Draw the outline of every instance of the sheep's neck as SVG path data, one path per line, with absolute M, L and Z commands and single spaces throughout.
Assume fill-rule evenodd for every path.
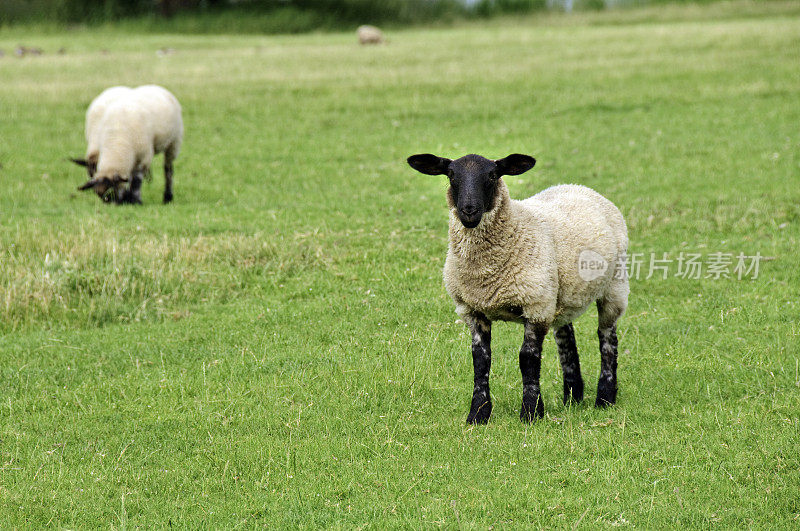
M 109 133 L 101 148 L 98 163 L 98 173 L 105 174 L 111 174 L 116 173 L 122 176 L 127 176 L 131 171 L 136 163 L 135 156 L 135 150 L 131 142 L 123 128 L 114 128 Z

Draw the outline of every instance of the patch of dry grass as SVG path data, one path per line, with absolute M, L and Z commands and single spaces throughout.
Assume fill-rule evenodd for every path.
M 316 240 L 301 233 L 289 236 L 260 233 L 250 235 L 225 234 L 176 237 L 164 234 L 159 236 L 135 231 L 124 235 L 111 234 L 97 222 L 82 226 L 77 233 L 54 233 L 42 227 L 24 230 L 10 238 L 13 243 L 0 251 L 0 262 L 5 265 L 0 272 L 0 320 L 7 331 L 37 324 L 51 325 L 82 323 L 89 326 L 154 319 L 180 314 L 180 310 L 197 303 L 224 303 L 248 290 L 268 289 L 310 267 L 323 267 L 330 259 Z

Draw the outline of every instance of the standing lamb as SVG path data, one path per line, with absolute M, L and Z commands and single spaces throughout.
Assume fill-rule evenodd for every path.
M 141 186 L 144 175 L 148 174 L 154 155 L 164 152 L 165 191 L 162 198 L 165 204 L 173 199 L 172 189 L 173 163 L 179 152 L 183 136 L 183 126 L 180 103 L 169 91 L 157 85 L 145 85 L 133 89 L 126 87 L 114 87 L 107 89 L 91 102 L 86 114 L 85 134 L 88 146 L 85 159 L 70 159 L 75 163 L 87 168 L 89 179 L 78 190 L 92 189 L 106 202 L 113 200 L 117 203 L 141 203 Z M 125 182 L 130 182 L 130 187 L 125 189 Z
M 577 185 L 562 185 L 551 187 L 524 201 L 512 200 L 501 176 L 522 174 L 534 166 L 535 159 L 526 155 L 514 154 L 502 159 L 490 160 L 478 155 L 467 155 L 455 161 L 429 154 L 421 154 L 408 157 L 410 167 L 426 175 L 448 175 L 450 182 L 447 198 L 450 209 L 449 246 L 444 271 L 445 286 L 472 335 L 474 390 L 467 423 L 487 423 L 492 410 L 489 386 L 491 325 L 494 319 L 524 323 L 524 338 L 519 356 L 523 387 L 521 421 L 530 422 L 545 413 L 539 382 L 543 340 L 549 329 L 553 328 L 564 377 L 564 403 L 582 401 L 584 388 L 572 324 L 595 300 L 598 308 L 601 365 L 595 407 L 615 404 L 617 391 L 617 345 L 616 322 L 626 309 L 629 289 L 625 263 L 628 241 L 625 220 L 613 203 L 589 188 Z

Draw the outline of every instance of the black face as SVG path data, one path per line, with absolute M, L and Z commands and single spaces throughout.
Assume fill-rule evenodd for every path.
M 100 197 L 103 202 L 108 203 L 112 201 L 116 201 L 117 199 L 116 189 L 112 186 L 107 187 L 98 185 L 94 187 L 95 193 Z
M 411 167 L 422 173 L 434 175 L 445 174 L 450 180 L 450 193 L 460 221 L 467 228 L 478 227 L 484 213 L 490 210 L 494 204 L 499 179 L 503 175 L 517 175 L 525 172 L 535 165 L 535 158 L 526 155 L 514 154 L 503 159 L 491 160 L 478 155 L 471 154 L 455 160 L 444 158 L 429 154 L 422 154 L 409 157 L 408 162 Z
M 124 197 L 123 190 L 123 180 L 116 174 L 113 179 L 106 177 L 91 179 L 77 189 L 81 191 L 91 189 L 98 195 L 103 202 L 108 203 L 113 201 L 119 203 L 123 201 Z
M 479 224 L 483 214 L 492 208 L 497 190 L 497 185 L 500 175 L 495 162 L 476 155 L 468 155 L 450 162 L 447 173 L 451 186 L 450 191 L 453 202 L 455 204 L 458 217 L 466 228 L 474 228 Z

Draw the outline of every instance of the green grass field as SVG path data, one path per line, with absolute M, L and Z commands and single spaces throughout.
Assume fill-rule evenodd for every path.
M 155 35 L 113 32 L 0 32 L 0 273 L 0 527 L 431 527 L 718 527 L 795 528 L 800 524 L 800 330 L 797 319 L 800 296 L 800 8 L 789 4 L 746 4 L 746 15 L 715 19 L 715 7 L 668 8 L 669 20 L 641 21 L 636 14 L 530 18 L 391 32 L 387 46 L 359 48 L 352 33 L 284 37 Z M 514 198 L 526 197 L 554 183 L 588 184 L 615 202 L 628 219 L 632 253 L 677 259 L 680 253 L 763 255 L 758 278 L 680 278 L 676 262 L 647 280 L 649 262 L 633 281 L 629 310 L 620 322 L 620 394 L 616 408 L 592 408 L 599 366 L 594 308 L 575 324 L 588 398 L 571 409 L 561 405 L 561 371 L 552 337 L 547 338 L 541 374 L 547 417 L 531 426 L 519 423 L 521 326 L 501 323 L 494 330 L 492 385 L 495 411 L 487 427 L 465 426 L 473 382 L 469 338 L 441 284 L 447 240 L 446 179 L 420 175 L 405 165 L 405 156 L 422 151 L 455 157 L 474 151 L 494 158 L 517 152 L 533 154 L 540 163 L 526 175 L 506 178 Z M 162 207 L 163 173 L 158 164 L 144 190 L 144 207 L 112 206 L 76 189 L 86 174 L 65 158 L 84 154 L 83 115 L 90 100 L 108 85 L 152 83 L 169 87 L 183 103 L 186 137 L 176 168 L 174 204 Z M 46 55 L 19 59 L 9 54 L 16 44 L 43 47 Z

